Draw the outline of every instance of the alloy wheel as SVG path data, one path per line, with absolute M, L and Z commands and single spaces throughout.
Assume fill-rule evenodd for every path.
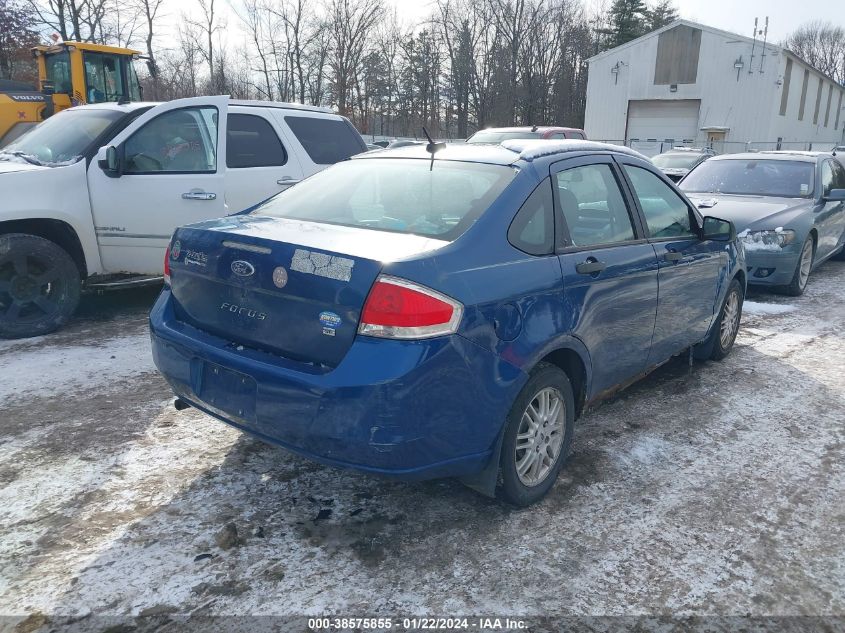
M 801 258 L 799 264 L 799 287 L 802 291 L 806 287 L 811 270 L 813 258 L 813 243 L 811 239 L 808 239 L 805 244 L 801 254 Z
M 538 392 L 531 400 L 523 413 L 517 434 L 515 448 L 516 472 L 521 482 L 526 486 L 533 487 L 543 482 L 553 470 L 558 459 L 565 435 L 566 405 L 561 393 L 553 387 L 547 387 Z
M 58 309 L 56 298 L 59 293 L 59 286 L 62 274 L 60 268 L 46 259 L 18 252 L 5 259 L 0 259 L 0 320 L 10 322 L 38 319 L 54 314 Z
M 736 290 L 732 290 L 729 294 L 726 300 L 722 320 L 720 326 L 720 343 L 723 349 L 728 348 L 736 335 L 738 329 L 740 318 L 740 305 L 739 294 Z

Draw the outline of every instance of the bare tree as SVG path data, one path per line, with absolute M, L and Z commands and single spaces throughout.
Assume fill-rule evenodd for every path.
M 255 70 L 261 74 L 263 86 L 256 86 L 265 99 L 273 99 L 273 92 L 268 51 L 273 46 L 272 25 L 267 21 L 271 14 L 267 5 L 260 0 L 244 0 L 242 11 L 236 11 L 247 31 L 255 48 L 254 53 L 260 61 L 260 68 Z M 250 60 L 247 56 L 245 60 Z
M 58 33 L 63 40 L 67 40 L 93 42 L 102 41 L 104 33 L 102 22 L 107 13 L 108 0 L 26 0 L 29 6 L 40 23 Z
M 845 84 L 845 28 L 830 23 L 818 20 L 803 25 L 790 34 L 784 43 L 785 47 L 811 65 L 834 79 L 841 84 Z
M 159 71 L 156 59 L 156 52 L 153 45 L 155 40 L 156 22 L 165 0 L 137 0 L 137 6 L 140 12 L 146 27 L 145 41 L 147 58 L 146 62 L 150 77 L 152 81 L 152 95 L 153 99 L 160 99 L 160 88 Z
M 329 27 L 332 45 L 330 64 L 332 70 L 336 104 L 341 114 L 351 114 L 350 106 L 352 97 L 351 93 L 356 79 L 356 74 L 368 43 L 367 39 L 377 23 L 384 17 L 385 11 L 382 0 L 330 0 L 329 11 Z
M 211 91 L 216 93 L 220 91 L 224 78 L 215 72 L 215 64 L 216 60 L 214 40 L 216 33 L 224 27 L 219 21 L 215 11 L 215 0 L 197 0 L 202 12 L 202 18 L 197 20 L 191 19 L 185 19 L 201 37 L 203 44 L 197 47 L 208 66 L 210 87 Z

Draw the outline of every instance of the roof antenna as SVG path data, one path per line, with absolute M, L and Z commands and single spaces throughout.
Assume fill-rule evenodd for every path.
M 425 150 L 431 154 L 431 158 L 430 171 L 433 171 L 433 165 L 436 152 L 446 147 L 446 143 L 435 143 L 425 127 L 423 127 L 422 130 L 424 134 L 428 141 Z
M 758 19 L 759 18 L 755 17 L 754 24 L 753 41 L 750 59 L 749 65 L 749 69 L 748 73 L 751 74 L 753 73 L 753 63 L 758 33 Z
M 531 131 L 532 133 L 537 131 L 538 127 L 536 124 L 532 126 Z

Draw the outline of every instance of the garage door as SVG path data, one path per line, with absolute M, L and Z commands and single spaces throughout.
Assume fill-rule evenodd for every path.
M 700 100 L 642 100 L 629 102 L 627 128 L 627 140 L 651 141 L 679 143 L 694 141 L 698 135 L 699 121 Z

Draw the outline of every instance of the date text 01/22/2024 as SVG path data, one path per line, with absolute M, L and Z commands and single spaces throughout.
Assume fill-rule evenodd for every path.
M 337 631 L 351 628 L 361 630 L 374 630 L 381 631 L 395 629 L 401 631 L 461 631 L 465 630 L 486 631 L 510 631 L 523 630 L 527 628 L 527 624 L 524 620 L 518 619 L 491 617 L 465 618 L 431 617 L 418 617 L 397 619 L 391 618 L 368 618 L 335 617 L 331 618 L 309 618 L 308 623 L 308 629 L 314 631 Z

